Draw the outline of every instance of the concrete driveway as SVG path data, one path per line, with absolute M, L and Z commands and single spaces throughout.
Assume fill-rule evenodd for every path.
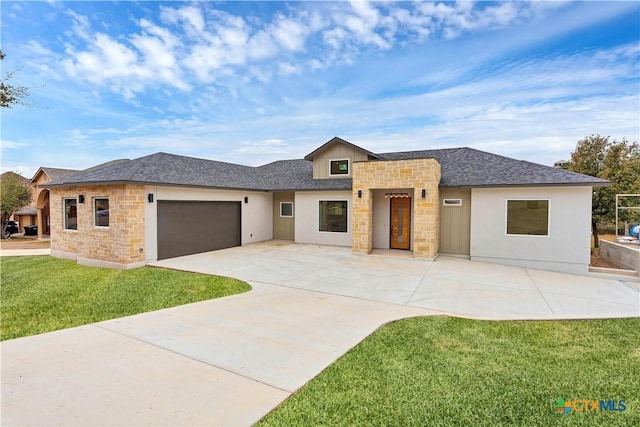
M 293 244 L 286 242 L 272 241 L 257 244 L 160 261 L 154 264 L 163 267 L 233 277 L 241 280 L 308 290 L 369 300 L 429 309 L 442 314 L 483 319 L 566 319 L 628 317 L 640 316 L 640 295 L 638 284 L 616 280 L 574 275 L 470 261 L 466 259 L 441 256 L 434 262 L 412 259 L 406 251 L 380 251 L 381 255 L 353 255 L 350 248 L 327 246 Z
M 405 317 L 448 313 L 481 318 L 567 318 L 640 316 L 640 295 L 637 288 L 622 282 L 477 263 L 444 257 L 433 263 L 405 258 L 352 255 L 349 249 L 270 242 L 157 262 L 157 266 L 232 276 L 249 282 L 254 290 L 244 294 L 3 342 L 0 348 L 2 355 L 2 425 L 251 425 L 382 324 Z

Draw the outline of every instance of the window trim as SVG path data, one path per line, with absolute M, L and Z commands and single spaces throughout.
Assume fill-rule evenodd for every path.
M 102 229 L 107 229 L 111 225 L 102 226 L 104 225 L 98 225 L 97 222 L 97 217 L 96 202 L 99 200 L 106 200 L 109 205 L 109 197 L 107 196 L 99 196 L 93 198 L 93 211 L 94 223 L 94 227 Z M 109 225 L 110 223 L 110 216 L 109 214 Z
M 442 201 L 442 205 L 446 207 L 461 207 L 463 204 L 463 202 L 461 198 L 443 198 Z M 455 201 L 455 203 L 445 203 L 448 201 Z
M 337 234 L 342 235 L 346 235 L 350 234 L 350 225 L 349 216 L 350 218 L 349 209 L 349 199 L 317 199 L 317 204 L 315 205 L 319 208 L 316 211 L 317 218 L 316 219 L 316 229 L 317 233 L 321 233 L 333 235 Z M 346 232 L 338 231 L 324 231 L 320 230 L 320 217 L 319 206 L 320 202 L 346 202 Z
M 506 198 L 505 201 L 505 235 L 512 237 L 524 237 L 543 238 L 547 238 L 551 236 L 551 199 L 547 198 Z M 547 234 L 543 235 L 531 234 L 512 234 L 508 233 L 508 207 L 509 201 L 547 201 L 548 205 L 547 212 Z
M 333 159 L 329 159 L 328 164 L 329 169 L 328 174 L 329 172 L 329 177 L 350 177 L 351 175 L 351 160 L 348 158 L 331 158 Z M 340 162 L 342 161 L 346 161 L 347 163 L 347 173 L 345 174 L 336 174 L 332 173 L 332 167 L 331 167 L 333 162 Z
M 63 214 L 63 230 L 66 231 L 77 232 L 78 230 L 78 199 L 74 197 L 63 197 L 63 202 L 62 206 Z M 69 228 L 67 227 L 68 223 L 68 219 L 66 211 L 66 205 L 67 200 L 71 200 L 75 201 L 76 211 L 76 228 Z
M 280 217 L 283 218 L 293 218 L 294 216 L 294 203 L 290 201 L 284 201 L 280 202 Z M 283 215 L 282 210 L 282 208 L 284 204 L 290 204 L 291 206 L 291 215 Z

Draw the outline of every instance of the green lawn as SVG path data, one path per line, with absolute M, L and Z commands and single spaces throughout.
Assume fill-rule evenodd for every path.
M 442 317 L 424 317 L 402 320 L 385 326 L 367 338 L 263 419 L 260 426 L 459 426 L 539 426 L 558 425 L 581 426 L 640 426 L 640 319 L 576 321 L 481 321 Z M 625 412 L 575 412 L 564 415 L 555 409 L 559 397 L 571 401 L 579 399 L 625 399 Z
M 0 285 L 1 309 L 0 339 L 4 340 L 46 332 L 159 309 L 250 291 L 250 285 L 234 279 L 146 267 L 129 270 L 118 270 L 81 266 L 74 261 L 42 257 L 0 257 Z

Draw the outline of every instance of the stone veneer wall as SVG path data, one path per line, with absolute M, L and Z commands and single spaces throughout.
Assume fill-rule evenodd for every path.
M 134 265 L 139 265 L 145 261 L 144 221 L 145 193 L 144 186 L 136 185 L 114 185 L 110 186 L 95 186 L 60 188 L 51 188 L 50 197 L 51 239 L 52 255 L 76 256 L 79 263 L 100 265 L 123 268 Z M 85 196 L 85 203 L 77 203 L 78 211 L 78 230 L 64 230 L 64 219 L 63 198 L 77 198 L 81 194 Z M 109 227 L 95 227 L 94 222 L 94 198 L 109 198 Z
M 414 257 L 435 259 L 438 253 L 439 241 L 439 199 L 440 165 L 435 159 L 415 159 L 413 160 L 381 161 L 358 162 L 353 164 L 353 218 L 352 222 L 353 238 L 353 251 L 360 253 L 370 253 L 372 249 L 373 233 L 373 205 L 372 190 L 377 189 L 408 188 L 414 189 L 414 194 L 412 200 L 412 243 Z M 422 188 L 426 190 L 426 198 L 421 197 Z M 362 191 L 362 198 L 358 197 L 358 190 Z

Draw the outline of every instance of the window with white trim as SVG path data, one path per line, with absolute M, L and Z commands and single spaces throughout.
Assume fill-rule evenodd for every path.
M 280 202 L 280 217 L 284 217 L 291 218 L 293 217 L 293 202 Z
M 77 206 L 77 199 L 73 198 L 63 198 L 64 210 L 64 228 L 67 230 L 77 230 L 78 223 Z
M 350 171 L 349 170 L 349 159 L 338 159 L 336 160 L 330 160 L 330 172 L 329 170 L 330 176 L 349 175 Z
M 348 229 L 348 205 L 346 200 L 321 200 L 319 203 L 319 225 L 318 230 L 321 232 L 326 232 L 347 233 Z
M 550 201 L 542 199 L 541 200 L 534 199 L 530 200 L 506 200 L 506 235 L 549 236 L 549 210 Z
M 109 198 L 94 198 L 94 225 L 98 227 L 109 227 Z

